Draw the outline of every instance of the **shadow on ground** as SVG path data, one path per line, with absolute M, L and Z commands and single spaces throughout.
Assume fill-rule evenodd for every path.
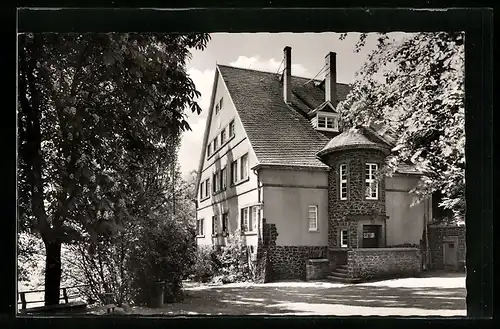
M 397 309 L 410 309 L 409 313 L 418 308 L 418 314 L 426 314 L 426 309 L 435 311 L 427 313 L 436 315 L 436 311 L 456 311 L 455 316 L 466 311 L 466 290 L 462 287 L 438 287 L 434 286 L 406 287 L 384 285 L 382 283 L 375 285 L 351 285 L 325 286 L 312 284 L 308 286 L 292 286 L 253 285 L 246 287 L 219 286 L 202 289 L 186 289 L 184 302 L 166 305 L 163 309 L 152 310 L 144 309 L 147 314 L 177 315 L 182 314 L 238 315 L 259 314 L 328 314 L 347 313 L 347 310 L 355 311 L 366 308 L 381 309 L 384 313 L 397 312 Z

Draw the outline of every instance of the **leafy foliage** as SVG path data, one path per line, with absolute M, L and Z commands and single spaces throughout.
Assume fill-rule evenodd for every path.
M 93 250 L 100 243 L 98 237 L 113 236 L 122 231 L 128 221 L 133 221 L 146 211 L 155 212 L 162 204 L 157 204 L 164 193 L 161 167 L 157 162 L 175 163 L 175 154 L 180 132 L 189 128 L 184 112 L 186 107 L 198 113 L 202 110 L 194 100 L 199 94 L 184 68 L 190 48 L 203 49 L 210 38 L 207 34 L 64 34 L 49 33 L 45 34 L 24 34 L 19 37 L 19 107 L 18 115 L 19 131 L 19 227 L 23 230 L 32 229 L 41 235 L 47 250 L 46 303 L 58 303 L 58 291 L 61 273 L 60 252 L 61 244 L 85 241 Z
M 132 247 L 131 254 L 127 266 L 131 276 L 132 297 L 136 303 L 142 303 L 146 302 L 149 295 L 150 284 L 155 281 L 162 281 L 167 284 L 166 299 L 174 299 L 181 295 L 182 280 L 186 278 L 194 261 L 195 248 L 193 234 L 174 221 L 162 221 L 157 224 L 153 224 L 144 228 L 140 233 L 140 237 Z
M 206 283 L 213 279 L 217 272 L 217 256 L 214 249 L 210 246 L 198 246 L 195 256 L 195 261 L 191 269 L 191 277 L 196 281 Z
M 390 131 L 394 137 L 396 145 L 391 156 L 388 160 L 388 174 L 401 164 L 412 163 L 426 173 L 415 191 L 418 201 L 425 198 L 438 191 L 444 196 L 440 207 L 452 210 L 456 216 L 463 219 L 465 208 L 465 124 L 464 97 L 464 33 L 418 33 L 402 40 L 397 41 L 384 34 L 379 34 L 377 47 L 369 54 L 367 63 L 357 72 L 357 78 L 347 99 L 339 104 L 339 108 L 345 121 L 344 126 L 366 125 L 374 127 L 385 127 L 381 130 Z M 355 51 L 363 47 L 367 34 L 362 34 Z
M 250 259 L 250 253 L 239 230 L 236 230 L 228 236 L 226 244 L 215 249 L 208 247 L 200 246 L 197 251 L 195 264 L 192 269 L 194 279 L 202 282 L 215 281 L 226 283 L 251 281 L 254 278 L 253 265 Z

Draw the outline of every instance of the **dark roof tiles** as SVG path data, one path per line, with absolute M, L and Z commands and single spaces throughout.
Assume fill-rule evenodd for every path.
M 326 137 L 312 128 L 310 121 L 305 117 L 306 113 L 324 102 L 324 92 L 311 81 L 307 83 L 309 79 L 297 77 L 292 77 L 292 98 L 290 106 L 284 103 L 282 82 L 277 74 L 218 65 L 218 66 L 258 160 L 262 164 L 286 165 L 327 168 L 328 167 L 317 158 L 316 154 L 329 141 Z M 338 84 L 339 97 L 345 97 L 348 91 L 348 85 Z

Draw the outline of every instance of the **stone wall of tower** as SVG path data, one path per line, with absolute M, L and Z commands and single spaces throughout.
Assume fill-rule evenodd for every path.
M 377 163 L 379 170 L 383 167 L 385 156 L 382 151 L 373 149 L 349 149 L 332 153 L 323 157 L 323 161 L 331 167 L 329 174 L 328 211 L 329 215 L 328 242 L 330 248 L 340 247 L 339 242 L 338 231 L 339 227 L 348 229 L 349 243 L 349 247 L 355 248 L 359 247 L 359 226 L 357 222 L 359 218 L 371 218 L 380 220 L 377 223 L 385 221 L 386 212 L 385 205 L 385 180 L 381 179 L 379 182 L 378 200 L 367 200 L 365 196 L 366 185 L 365 184 L 365 169 L 366 163 Z M 339 171 L 342 164 L 347 164 L 347 200 L 340 200 L 340 180 Z

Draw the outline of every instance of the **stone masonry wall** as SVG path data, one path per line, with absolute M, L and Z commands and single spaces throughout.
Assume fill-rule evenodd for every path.
M 329 202 L 328 211 L 329 216 L 328 243 L 330 247 L 338 247 L 337 228 L 339 224 L 344 224 L 349 221 L 349 216 L 355 215 L 386 216 L 385 201 L 385 180 L 381 179 L 379 183 L 379 189 L 378 200 L 365 200 L 365 164 L 368 162 L 373 163 L 377 163 L 379 170 L 383 168 L 385 155 L 380 151 L 371 149 L 356 149 L 336 152 L 327 156 L 324 160 L 331 168 L 329 175 L 329 185 L 328 198 Z M 347 165 L 347 200 L 340 200 L 339 193 L 339 167 L 342 163 Z M 351 246 L 349 247 L 355 248 L 359 247 L 358 243 L 357 230 L 349 230 Z
M 437 226 L 432 224 L 428 226 L 429 246 L 431 259 L 430 268 L 433 269 L 440 270 L 444 269 L 443 248 L 444 239 L 447 237 L 456 237 L 458 241 L 458 266 L 457 270 L 463 270 L 465 265 L 466 253 L 466 226 Z
M 359 278 L 364 279 L 381 278 L 419 276 L 421 272 L 421 254 L 419 248 L 373 248 L 361 249 L 352 249 L 347 252 L 348 262 L 348 273 L 351 278 Z
M 275 246 L 268 249 L 269 265 L 270 263 L 269 274 L 269 280 L 271 281 L 291 279 L 297 279 L 306 280 L 306 261 L 311 258 L 326 258 L 328 247 L 326 246 Z
M 327 259 L 308 259 L 306 263 L 306 279 L 307 281 L 312 280 L 324 279 L 331 271 L 329 265 L 329 260 Z

